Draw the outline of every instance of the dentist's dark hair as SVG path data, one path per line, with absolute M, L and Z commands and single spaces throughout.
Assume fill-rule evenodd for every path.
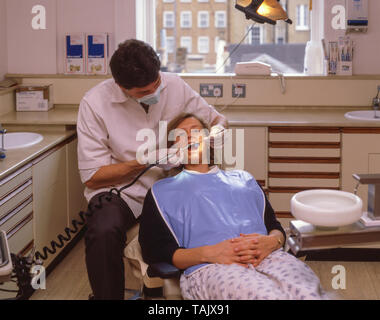
M 110 68 L 115 82 L 125 89 L 139 88 L 144 87 L 154 82 L 158 79 L 161 65 L 159 57 L 152 47 L 145 42 L 134 39 L 130 39 L 120 44 L 118 48 L 113 55 L 110 61 Z

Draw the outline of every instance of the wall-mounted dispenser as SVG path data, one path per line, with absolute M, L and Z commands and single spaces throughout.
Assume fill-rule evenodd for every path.
M 346 0 L 346 33 L 359 32 L 367 32 L 368 28 L 369 18 L 368 20 L 369 10 L 369 5 L 368 0 Z

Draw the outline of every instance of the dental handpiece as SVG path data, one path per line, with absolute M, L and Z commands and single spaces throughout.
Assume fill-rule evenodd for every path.
M 178 148 L 176 152 L 169 153 L 160 159 L 156 161 L 155 165 L 163 164 L 161 163 L 164 161 L 166 161 L 173 157 L 178 151 L 184 151 L 189 149 L 194 146 L 199 147 L 200 144 L 196 142 L 195 143 L 191 143 L 182 148 Z

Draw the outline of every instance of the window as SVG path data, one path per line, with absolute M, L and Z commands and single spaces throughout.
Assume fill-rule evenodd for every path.
M 247 44 L 254 45 L 258 45 L 262 44 L 263 40 L 262 27 L 260 26 L 254 26 L 253 28 L 249 27 L 247 27 L 247 31 L 250 30 L 247 39 Z
M 191 28 L 192 26 L 192 12 L 190 11 L 182 11 L 181 14 L 181 28 Z
M 206 37 L 202 36 L 198 38 L 198 53 L 202 54 L 206 54 L 209 53 L 209 37 Z
M 166 37 L 166 47 L 167 53 L 174 53 L 174 49 L 175 45 L 174 41 L 174 37 L 170 36 Z
M 174 28 L 175 22 L 174 24 L 175 16 L 173 11 L 164 11 L 163 16 L 163 24 L 164 28 Z
M 180 46 L 186 48 L 188 54 L 192 52 L 192 37 L 188 36 L 183 36 L 182 38 L 181 36 L 181 41 Z
M 308 5 L 297 5 L 296 10 L 296 30 L 309 30 L 309 10 Z
M 162 68 L 171 72 L 211 72 L 229 73 L 234 71 L 236 63 L 240 62 L 257 61 L 263 62 L 271 65 L 274 72 L 289 74 L 304 73 L 304 67 L 306 44 L 310 41 L 311 27 L 315 28 L 319 40 L 322 36 L 318 26 L 324 26 L 323 17 L 324 10 L 323 3 L 328 1 L 318 0 L 313 1 L 313 11 L 309 11 L 309 0 L 280 0 L 279 2 L 286 10 L 293 24 L 288 24 L 283 21 L 278 21 L 276 25 L 266 24 L 256 24 L 251 20 L 247 20 L 243 13 L 234 8 L 235 0 L 174 0 L 168 3 L 164 0 L 138 0 L 135 5 L 139 7 L 141 2 L 153 7 L 152 11 L 141 10 L 141 15 L 136 18 L 137 25 L 144 23 L 152 29 L 150 38 L 139 38 L 143 40 L 148 39 L 160 54 L 162 58 Z M 186 63 L 179 63 L 174 54 L 168 54 L 169 51 L 173 53 L 180 47 L 187 49 Z M 315 17 L 318 22 L 312 26 L 311 19 Z M 219 68 L 223 61 L 227 61 L 226 65 Z M 148 16 L 150 12 L 155 13 L 155 17 Z M 234 50 L 239 43 L 239 50 Z M 227 58 L 232 53 L 231 57 Z
M 226 12 L 224 11 L 216 11 L 215 14 L 215 27 L 218 28 L 225 28 L 226 26 Z
M 201 28 L 208 28 L 209 26 L 209 12 L 207 11 L 199 11 L 198 14 L 198 27 Z

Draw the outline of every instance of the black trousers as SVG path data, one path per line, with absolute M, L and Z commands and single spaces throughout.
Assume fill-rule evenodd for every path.
M 93 214 L 87 220 L 87 230 L 85 236 L 85 240 L 86 264 L 89 280 L 95 299 L 108 300 L 120 300 L 124 299 L 124 282 L 125 284 L 124 272 L 123 253 L 126 243 L 126 232 L 138 222 L 133 213 L 125 201 L 115 194 L 111 194 L 107 191 L 94 196 L 90 201 L 88 210 Z

